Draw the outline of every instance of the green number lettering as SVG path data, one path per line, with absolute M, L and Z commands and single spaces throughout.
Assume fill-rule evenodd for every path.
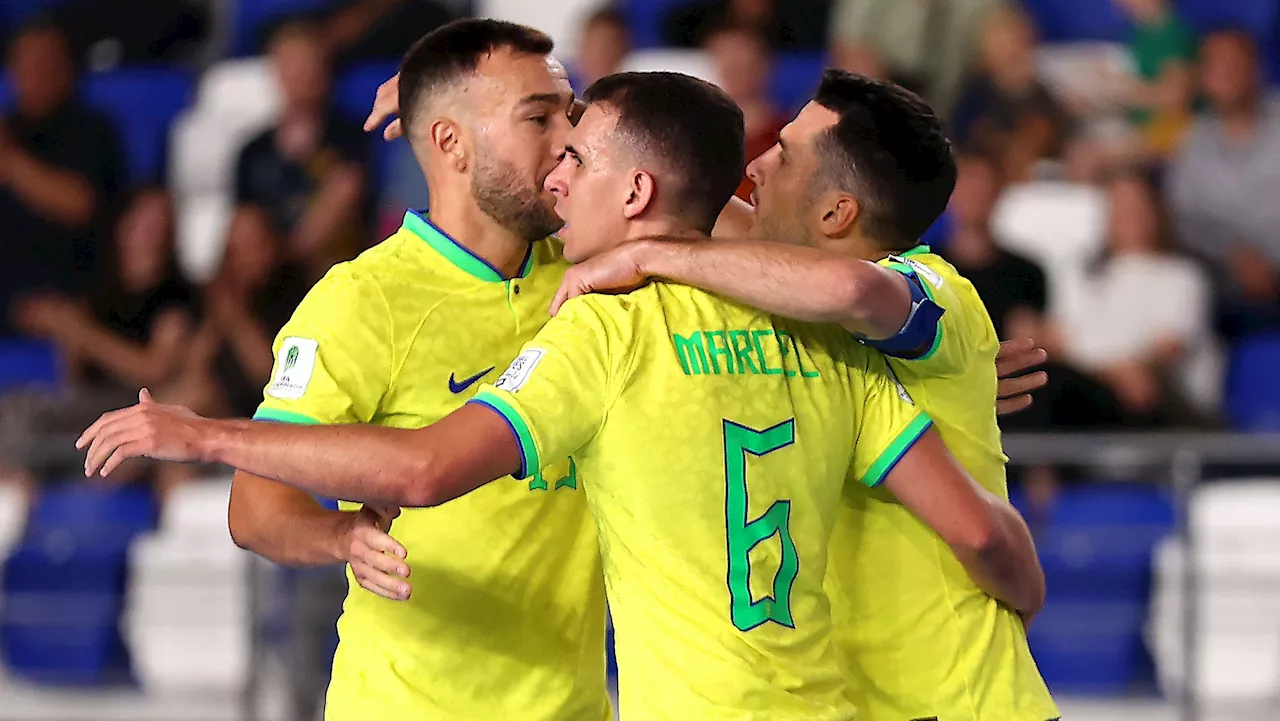
M 725 459 L 728 572 L 727 577 L 731 604 L 731 618 L 736 628 L 745 632 L 771 621 L 789 628 L 794 628 L 791 604 L 791 590 L 798 573 L 799 559 L 789 528 L 791 504 L 789 500 L 776 500 L 763 515 L 753 520 L 748 521 L 747 453 L 761 457 L 794 443 L 794 418 L 759 432 L 728 420 L 723 421 Z M 753 602 L 750 587 L 750 552 L 757 544 L 778 535 L 782 548 L 781 564 L 773 580 L 771 595 Z

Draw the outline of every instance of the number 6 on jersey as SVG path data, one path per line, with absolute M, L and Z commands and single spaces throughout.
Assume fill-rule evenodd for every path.
M 764 514 L 753 520 L 748 520 L 747 454 L 763 456 L 794 444 L 794 418 L 762 431 L 752 429 L 725 419 L 723 423 L 725 457 L 726 499 L 726 516 L 728 567 L 727 579 L 731 603 L 731 618 L 735 627 L 745 632 L 771 621 L 789 628 L 794 628 L 791 604 L 791 592 L 798 573 L 799 561 L 795 545 L 790 533 L 790 500 L 776 500 Z M 779 536 L 782 552 L 779 567 L 771 585 L 771 594 L 757 601 L 752 600 L 750 579 L 751 571 L 749 554 L 754 547 L 775 535 Z

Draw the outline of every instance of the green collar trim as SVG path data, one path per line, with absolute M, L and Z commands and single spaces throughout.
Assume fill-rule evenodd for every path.
M 904 252 L 895 254 L 899 257 L 909 257 L 919 255 L 928 254 L 932 252 L 930 246 L 924 244 L 920 244 Z
M 446 233 L 428 219 L 425 214 L 411 210 L 405 213 L 402 228 L 414 234 L 442 255 L 457 268 L 480 280 L 488 282 L 504 282 L 509 279 L 485 260 L 476 255 L 461 243 Z M 526 278 L 533 267 L 533 248 L 531 244 L 517 277 Z

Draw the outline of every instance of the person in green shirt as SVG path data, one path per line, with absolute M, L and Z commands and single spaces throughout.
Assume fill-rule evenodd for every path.
M 1177 13 L 1171 0 L 1116 0 L 1122 9 L 1131 17 L 1135 27 L 1129 46 L 1136 74 L 1136 83 L 1127 93 L 1126 101 L 1130 109 L 1129 119 L 1142 137 L 1147 154 L 1163 158 L 1176 149 L 1190 121 L 1193 92 L 1192 64 L 1195 59 L 1197 41 L 1194 31 Z

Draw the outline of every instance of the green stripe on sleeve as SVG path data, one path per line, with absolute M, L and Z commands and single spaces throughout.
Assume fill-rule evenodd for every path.
M 289 423 L 305 425 L 315 425 L 320 424 L 320 421 L 300 413 L 263 407 L 260 407 L 254 415 L 252 420 L 259 421 L 265 421 Z
M 871 466 L 861 480 L 866 487 L 873 487 L 879 485 L 907 452 L 933 424 L 931 417 L 922 411 L 905 427 Z
M 523 479 L 536 473 L 541 469 L 541 465 L 536 444 L 528 426 L 521 414 L 504 399 L 490 392 L 484 391 L 478 393 L 468 402 L 486 406 L 498 413 L 505 419 L 516 437 L 522 457 L 522 469 L 516 478 Z

